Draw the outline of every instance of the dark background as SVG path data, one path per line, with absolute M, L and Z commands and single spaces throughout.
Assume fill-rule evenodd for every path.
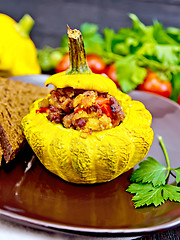
M 106 27 L 112 28 L 117 30 L 122 27 L 131 27 L 131 21 L 128 16 L 129 13 L 133 13 L 137 15 L 142 22 L 146 25 L 151 25 L 154 19 L 156 19 L 164 25 L 164 27 L 171 26 L 180 28 L 180 0 L 112 0 L 40 0 L 0 0 L 0 11 L 12 17 L 18 22 L 25 13 L 29 13 L 35 21 L 35 25 L 31 33 L 31 36 L 37 48 L 42 48 L 47 45 L 54 47 L 59 47 L 61 38 L 66 32 L 66 27 L 67 23 L 71 28 L 79 28 L 83 22 L 95 23 L 99 25 L 100 33 Z M 176 240 L 180 239 L 180 228 L 171 229 L 173 230 L 150 235 L 143 239 L 150 239 L 155 240 L 160 239 L 167 240 L 171 239 Z
M 117 31 L 120 27 L 131 27 L 131 21 L 128 16 L 128 13 L 135 13 L 145 25 L 151 25 L 153 20 L 156 19 L 164 25 L 164 27 L 171 26 L 180 28 L 180 0 L 106 0 L 28 0 L 0 0 L 0 10 L 1 12 L 9 15 L 17 21 L 26 13 L 28 13 L 34 18 L 35 22 L 31 35 L 32 38 L 38 48 L 42 48 L 46 45 L 57 47 L 59 46 L 62 35 L 66 34 L 66 27 L 67 23 L 71 28 L 79 28 L 83 22 L 95 23 L 99 25 L 100 33 L 106 27 L 112 28 Z

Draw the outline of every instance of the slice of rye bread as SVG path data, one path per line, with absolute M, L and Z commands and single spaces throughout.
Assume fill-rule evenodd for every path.
M 1 164 L 2 156 L 7 163 L 13 159 L 18 151 L 20 150 L 23 145 L 25 138 L 23 134 L 20 126 L 22 118 L 29 112 L 29 108 L 32 103 L 37 99 L 45 97 L 51 91 L 47 88 L 38 86 L 18 81 L 2 78 L 0 78 L 0 166 Z

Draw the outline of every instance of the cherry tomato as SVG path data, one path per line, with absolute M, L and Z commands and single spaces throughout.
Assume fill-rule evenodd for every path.
M 164 81 L 159 78 L 156 73 L 149 70 L 147 70 L 147 74 L 145 78 L 143 83 L 138 86 L 138 89 L 144 91 L 146 91 L 158 94 L 159 95 L 169 98 L 171 94 L 172 90 L 172 86 L 170 82 L 168 81 Z
M 179 94 L 177 103 L 180 105 L 180 94 Z
M 87 57 L 87 62 L 89 67 L 92 71 L 93 73 L 102 74 L 100 73 L 105 73 L 105 70 L 106 66 L 102 59 L 98 56 L 94 54 L 88 54 Z M 55 70 L 57 74 L 59 72 L 66 71 L 69 67 L 70 62 L 69 59 L 69 54 L 66 54 L 61 60 L 58 64 Z
M 58 64 L 55 69 L 56 73 L 60 72 L 65 71 L 69 68 L 70 61 L 69 60 L 69 54 L 65 54 Z
M 115 84 L 116 84 L 119 89 L 120 87 L 120 86 L 118 82 L 117 77 L 115 65 L 113 62 L 111 65 L 110 63 L 110 65 L 106 67 L 106 72 L 105 72 L 108 77 L 112 80 L 113 80 Z
M 101 57 L 98 56 L 94 54 L 88 54 L 87 57 L 87 62 L 89 67 L 92 71 L 94 73 L 98 74 L 105 73 L 105 70 L 106 66 L 104 62 L 101 58 Z

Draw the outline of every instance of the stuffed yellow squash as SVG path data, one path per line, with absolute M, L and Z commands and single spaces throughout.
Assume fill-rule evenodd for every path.
M 151 127 L 152 117 L 141 102 L 131 100 L 130 96 L 118 90 L 114 82 L 105 76 L 92 73 L 88 67 L 81 33 L 77 30 L 72 30 L 68 28 L 69 47 L 71 66 L 67 72 L 60 73 L 53 75 L 47 79 L 45 85 L 53 84 L 54 88 L 46 98 L 38 100 L 31 106 L 29 114 L 22 119 L 22 129 L 28 142 L 41 162 L 48 170 L 69 182 L 83 184 L 99 183 L 109 181 L 132 168 L 145 157 L 153 141 L 153 131 Z

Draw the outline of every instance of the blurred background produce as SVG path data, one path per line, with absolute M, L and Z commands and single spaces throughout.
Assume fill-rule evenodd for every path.
M 151 26 L 146 26 L 139 20 L 137 16 L 133 14 L 129 14 L 129 16 L 132 20 L 132 28 L 120 28 L 116 33 L 113 29 L 107 28 L 103 29 L 103 34 L 98 33 L 98 24 L 83 23 L 80 28 L 84 38 L 85 45 L 87 56 L 87 61 L 89 66 L 94 73 L 103 73 L 110 77 L 122 91 L 127 92 L 136 89 L 152 92 L 177 101 L 180 87 L 179 81 L 180 67 L 180 48 L 178 36 L 180 33 L 179 29 L 169 27 L 165 29 L 163 27 L 156 19 Z M 39 62 L 43 71 L 49 70 L 50 71 L 61 72 L 66 70 L 69 66 L 68 45 L 67 37 L 65 34 L 61 40 L 60 47 L 53 50 L 46 47 L 38 51 Z M 56 55 L 53 59 L 53 55 L 57 54 L 60 58 L 55 67 L 54 67 L 53 63 L 57 60 Z
M 1 0 L 1 12 L 10 16 L 17 21 L 26 13 L 29 13 L 36 22 L 31 33 L 31 37 L 36 46 L 38 55 L 38 60 L 43 73 L 53 73 L 61 71 L 67 67 L 68 59 L 68 49 L 66 33 L 66 26 L 68 23 L 71 28 L 77 28 L 82 30 L 89 64 L 93 63 L 93 72 L 104 73 L 112 79 L 122 91 L 127 92 L 136 89 L 154 92 L 178 102 L 180 91 L 180 29 L 180 14 L 179 16 L 180 5 L 179 1 L 160 0 L 154 1 L 140 0 L 136 1 L 130 0 L 107 0 L 103 1 L 97 0 L 90 0 L 86 1 L 80 0 L 75 1 L 71 0 L 52 0 L 54 1 L 43 0 L 21 1 L 15 0 L 11 3 L 4 0 Z
M 31 30 L 34 24 L 34 20 L 32 19 L 30 15 L 26 14 L 22 17 L 18 23 L 12 19 L 12 18 L 5 14 L 0 13 L 0 24 L 1 28 L 0 35 L 0 75 L 6 77 L 18 75 L 35 74 L 40 74 L 41 72 L 40 66 L 38 62 L 36 48 L 33 42 L 29 36 Z

